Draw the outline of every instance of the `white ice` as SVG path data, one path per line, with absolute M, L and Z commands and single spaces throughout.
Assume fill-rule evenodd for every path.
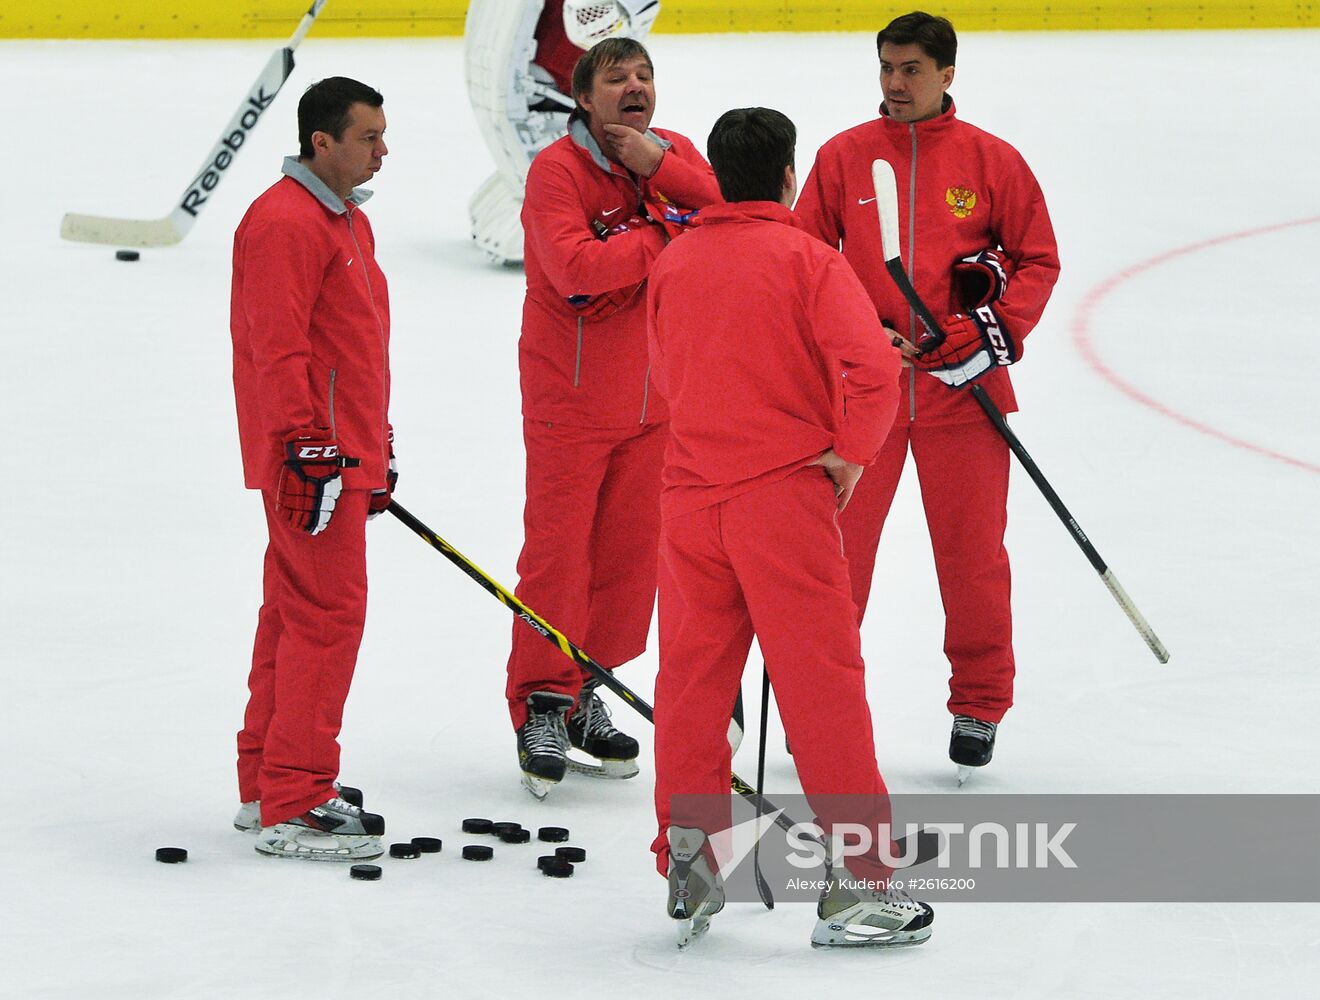
M 352 883 L 341 866 L 263 861 L 229 824 L 235 806 L 233 734 L 240 724 L 264 536 L 258 498 L 242 489 L 230 382 L 227 322 L 230 240 L 238 218 L 294 148 L 296 94 L 323 75 L 355 75 L 385 92 L 391 150 L 369 208 L 393 294 L 394 421 L 403 468 L 399 500 L 509 587 L 521 538 L 522 460 L 516 364 L 522 273 L 489 267 L 468 243 L 465 203 L 491 167 L 466 104 L 459 40 L 338 42 L 311 34 L 288 85 L 185 242 L 125 265 L 106 247 L 65 244 L 56 235 L 64 211 L 154 218 L 167 212 L 274 43 L 0 43 L 0 86 L 10 97 L 3 254 L 3 575 L 5 869 L 0 991 L 12 997 L 341 997 L 664 996 L 1172 997 L 1313 995 L 1320 970 L 1320 907 L 1313 905 L 942 905 L 930 944 L 896 954 L 813 953 L 810 908 L 731 906 L 693 952 L 678 956 L 647 846 L 653 832 L 649 747 L 639 780 L 610 784 L 570 779 L 539 805 L 520 788 L 502 691 L 511 616 L 489 596 L 390 518 L 371 525 L 371 611 L 343 736 L 345 781 L 363 786 L 395 838 L 442 836 L 441 857 L 389 862 L 380 884 Z M 965 35 L 954 92 L 962 116 L 1014 142 L 1038 173 L 1058 228 L 1064 276 L 1015 376 L 1023 409 L 1012 424 L 1174 656 L 1158 666 L 1026 476 L 1015 468 L 1010 510 L 1019 682 L 994 762 L 973 787 L 984 792 L 1315 793 L 1320 454 L 1312 378 L 1320 368 L 1316 315 L 1320 34 L 1301 32 Z M 722 110 L 759 103 L 798 121 L 802 172 L 826 137 L 873 114 L 880 97 L 871 35 L 654 37 L 661 124 L 702 140 Z M 939 597 L 910 469 L 888 528 L 864 636 L 880 763 L 895 792 L 952 789 Z M 568 826 L 591 857 L 567 883 L 536 875 L 532 848 L 503 848 L 487 866 L 459 861 L 459 819 L 471 815 Z M 767 790 L 797 790 L 774 722 Z M 620 676 L 649 698 L 655 648 Z M 154 847 L 188 847 L 187 866 L 156 864 Z M 647 743 L 648 726 L 620 705 L 615 718 Z M 755 740 L 747 740 L 734 766 L 754 775 Z

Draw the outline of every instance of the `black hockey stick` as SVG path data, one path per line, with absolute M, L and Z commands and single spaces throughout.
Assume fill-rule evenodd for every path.
M 508 608 L 522 621 L 553 644 L 589 674 L 600 681 L 649 722 L 655 724 L 652 707 L 591 657 L 460 552 L 393 500 L 387 509 L 406 526 Z M 808 831 L 794 830 L 799 825 L 734 773 L 730 773 L 730 785 L 732 790 L 754 805 L 760 812 L 775 812 L 774 823 L 786 832 L 797 832 L 819 845 L 824 843 Z M 923 864 L 939 856 L 940 840 L 936 831 L 922 830 L 916 834 L 918 839 L 916 856 L 909 866 Z M 907 838 L 898 838 L 893 842 L 902 855 L 907 855 Z M 773 899 L 766 899 L 767 908 L 773 908 Z
M 226 126 L 195 177 L 180 196 L 172 210 L 162 218 L 150 220 L 116 218 L 67 213 L 62 220 L 60 236 L 67 240 L 128 246 L 154 247 L 177 244 L 186 236 L 245 142 L 292 72 L 295 64 L 294 51 L 307 35 L 326 0 L 313 0 L 290 39 L 274 52 Z
M 757 838 L 753 853 L 753 868 L 758 885 L 764 880 L 759 861 L 761 803 L 763 798 L 766 751 L 769 695 L 770 691 L 770 681 L 767 668 L 763 663 L 763 672 L 761 690 L 761 696 L 757 774 L 757 817 L 758 823 Z M 773 909 L 773 899 L 766 906 Z
M 1171 656 L 1149 624 L 1123 589 L 1096 549 L 1008 424 L 1003 414 L 983 388 L 973 383 L 970 387 L 973 396 L 1100 576 L 1109 591 L 1160 663 L 1167 663 Z M 910 306 L 938 344 L 945 340 L 945 332 L 912 286 L 902 262 L 899 235 L 897 184 L 892 165 L 882 158 L 872 163 L 872 173 L 886 269 Z

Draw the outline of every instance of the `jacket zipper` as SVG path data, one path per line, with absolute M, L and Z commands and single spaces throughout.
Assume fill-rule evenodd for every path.
M 907 268 L 909 280 L 915 282 L 915 239 L 917 166 L 918 144 L 915 124 L 909 124 L 911 139 L 911 163 L 909 181 L 909 202 L 908 223 L 909 241 L 907 258 L 908 262 Z M 909 366 L 909 421 L 915 421 L 916 382 L 915 375 L 915 366 Z M 917 323 L 915 311 L 909 307 L 909 335 L 914 344 L 918 342 Z
M 644 377 L 643 399 L 640 417 L 639 418 L 639 424 L 644 424 L 646 415 L 649 398 L 649 380 L 650 366 L 648 363 Z
M 385 331 L 376 306 L 366 259 L 362 253 L 353 225 L 352 209 L 346 209 L 346 219 L 348 228 L 358 259 L 361 263 L 368 294 L 368 298 L 373 316 L 377 324 L 383 360 L 386 355 Z M 383 389 L 380 411 L 380 440 L 384 445 L 382 456 L 384 466 L 388 467 L 389 460 L 388 451 L 388 437 L 385 390 Z
M 328 401 L 329 416 L 331 437 L 334 441 L 338 442 L 338 438 L 336 424 L 334 398 L 335 394 L 335 385 L 337 374 L 337 369 L 331 368 L 329 372 Z
M 577 339 L 574 376 L 573 383 L 574 388 L 580 387 L 580 376 L 583 345 L 583 330 L 584 318 L 578 315 L 577 322 Z

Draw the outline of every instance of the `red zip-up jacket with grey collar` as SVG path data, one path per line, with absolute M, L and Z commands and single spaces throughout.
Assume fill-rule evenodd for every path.
M 359 466 L 342 470 L 345 488 L 370 489 L 385 487 L 389 450 L 389 304 L 385 278 L 375 259 L 375 240 L 367 217 L 358 207 L 371 193 L 357 188 L 345 203 L 295 157 L 285 158 L 284 176 L 252 203 L 234 238 L 231 302 L 233 376 L 246 487 L 275 490 L 284 454 L 283 437 L 293 430 L 324 427 L 338 442 L 342 456 L 359 459 Z

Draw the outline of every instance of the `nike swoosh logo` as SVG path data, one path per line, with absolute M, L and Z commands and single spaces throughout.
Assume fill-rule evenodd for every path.
M 865 205 L 876 201 L 875 197 L 867 199 L 858 199 L 858 205 Z
M 602 217 L 606 217 L 620 211 L 620 208 L 616 207 L 616 208 L 606 211 L 602 211 L 601 214 Z

